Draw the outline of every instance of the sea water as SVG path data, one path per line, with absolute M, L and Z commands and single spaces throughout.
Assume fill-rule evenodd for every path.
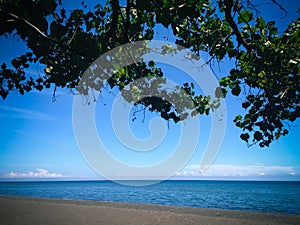
M 85 200 L 95 200 L 117 202 L 127 202 L 192 207 L 237 210 L 274 213 L 300 214 L 300 182 L 255 181 L 178 181 L 170 180 L 147 186 L 126 186 L 110 181 L 55 181 L 13 182 L 0 182 L 0 195 L 22 196 Z

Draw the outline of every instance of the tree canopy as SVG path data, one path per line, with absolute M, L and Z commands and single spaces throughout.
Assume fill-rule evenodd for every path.
M 279 32 L 274 21 L 266 21 L 259 11 L 259 6 L 250 1 L 218 0 L 213 3 L 209 0 L 128 0 L 120 4 L 119 0 L 110 0 L 104 4 L 97 4 L 92 8 L 82 1 L 82 7 L 71 11 L 65 8 L 62 0 L 1 0 L 0 5 L 0 35 L 5 37 L 10 35 L 22 39 L 26 44 L 28 51 L 11 59 L 11 64 L 2 63 L 0 70 L 0 95 L 4 100 L 11 91 L 16 90 L 21 94 L 35 90 L 41 91 L 47 88 L 76 88 L 89 65 L 102 54 L 114 48 L 127 43 L 153 39 L 156 26 L 160 24 L 171 31 L 175 38 L 175 43 L 189 49 L 198 56 L 204 53 L 210 56 L 209 62 L 233 59 L 235 63 L 229 74 L 220 79 L 218 98 L 225 97 L 228 91 L 237 96 L 245 95 L 242 105 L 246 113 L 235 117 L 234 122 L 242 131 L 240 138 L 249 144 L 257 143 L 262 147 L 269 146 L 272 141 L 287 134 L 291 123 L 300 117 L 300 57 L 299 53 L 300 41 L 300 19 L 293 20 L 283 32 Z M 164 77 L 163 71 L 152 62 L 147 63 L 141 62 L 126 67 L 111 76 L 107 81 L 110 87 L 122 89 L 127 85 L 141 77 Z M 149 110 L 158 112 L 162 118 L 178 122 L 185 119 L 184 109 L 175 109 L 165 98 L 147 97 L 136 102 Z M 197 95 L 194 90 L 194 84 L 186 82 L 181 86 L 193 101 L 192 115 L 207 114 L 217 105 L 211 104 L 209 96 Z M 35 78 L 25 71 L 33 64 L 45 65 L 43 74 Z M 270 0 L 279 10 L 288 13 L 276 0 Z M 96 88 L 102 87 L 91 82 Z

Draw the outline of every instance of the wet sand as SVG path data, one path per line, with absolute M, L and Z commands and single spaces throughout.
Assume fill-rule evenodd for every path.
M 0 196 L 0 224 L 3 225 L 57 225 L 75 225 L 79 224 L 86 225 L 143 225 L 191 225 L 195 224 L 200 225 L 236 225 L 240 224 L 245 225 L 296 225 L 300 224 L 300 215 L 275 214 L 222 210 L 196 208 L 163 206 L 159 205 L 124 203 L 119 203 L 95 201 L 67 200 L 56 199 L 36 198 L 20 197 Z

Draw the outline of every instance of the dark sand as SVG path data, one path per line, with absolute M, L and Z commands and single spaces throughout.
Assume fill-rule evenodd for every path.
M 92 225 L 97 224 L 102 225 L 115 225 L 119 224 L 126 225 L 188 225 L 194 224 L 203 225 L 235 225 L 239 224 L 246 225 L 276 225 L 274 224 L 283 225 L 289 224 L 300 225 L 300 215 L 272 214 L 224 210 L 204 209 L 197 208 L 175 207 L 142 204 L 120 203 L 93 201 L 63 200 L 58 199 L 54 199 L 15 197 L 0 196 L 0 225 L 19 225 L 23 224 L 42 225 L 75 225 L 79 224 L 86 225 Z

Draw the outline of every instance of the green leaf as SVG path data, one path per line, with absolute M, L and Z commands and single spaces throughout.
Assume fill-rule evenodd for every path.
M 168 27 L 170 23 L 169 17 L 165 14 L 163 13 L 161 13 L 157 15 L 157 22 L 162 24 L 165 28 L 169 28 Z
M 219 85 L 225 87 L 229 85 L 230 79 L 229 77 L 223 77 L 225 78 L 221 78 L 219 82 L 221 84 Z
M 240 94 L 241 90 L 240 86 L 238 85 L 237 85 L 231 90 L 233 91 L 231 91 L 233 95 L 238 96 Z
M 235 120 L 241 120 L 242 118 L 242 116 L 241 115 L 237 115 L 235 118 Z
M 254 135 L 254 139 L 258 141 L 260 141 L 263 137 L 262 133 L 258 131 L 255 131 Z
M 8 95 L 8 91 L 1 89 L 0 90 L 0 96 L 4 99 L 2 100 L 6 99 L 7 95 Z
M 194 89 L 194 84 L 195 83 L 191 82 L 191 88 Z
M 248 142 L 248 140 L 250 137 L 248 133 L 244 133 L 240 135 L 240 138 L 245 141 Z
M 5 68 L 7 67 L 5 63 L 2 63 L 1 68 L 3 70 L 7 69 Z
M 155 62 L 151 60 L 150 62 L 149 60 L 148 66 L 150 67 L 154 67 L 155 66 Z
M 242 105 L 243 108 L 247 109 L 251 104 L 250 102 L 246 101 L 247 102 L 243 102 Z
M 120 82 L 119 85 L 122 89 L 123 88 L 125 87 L 125 83 L 124 82 Z
M 250 22 L 253 16 L 252 12 L 249 10 L 243 10 L 245 11 L 241 11 L 238 16 L 238 23 L 246 23 Z
M 258 17 L 260 18 L 257 18 L 256 22 L 256 26 L 261 29 L 265 28 L 266 27 L 266 23 L 264 19 L 262 17 Z
M 237 56 L 238 52 L 236 49 L 229 49 L 228 52 L 228 56 L 231 58 Z
M 43 87 L 42 85 L 38 85 L 35 87 L 38 91 L 42 91 Z
M 172 6 L 172 1 L 167 0 L 163 0 L 163 7 L 168 9 L 169 8 Z M 145 2 L 144 0 L 143 2 Z
M 286 135 L 290 132 L 286 129 L 283 130 L 283 135 Z

